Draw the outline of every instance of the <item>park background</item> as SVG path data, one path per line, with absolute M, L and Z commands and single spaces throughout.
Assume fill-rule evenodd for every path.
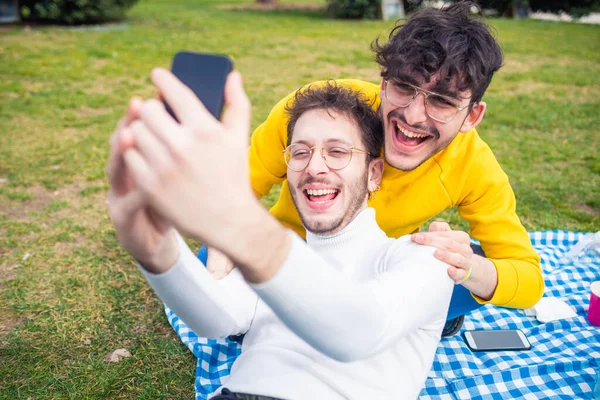
M 108 139 L 131 96 L 153 97 L 154 91 L 148 76 L 153 66 L 169 67 L 173 54 L 182 49 L 229 54 L 244 77 L 245 87 L 253 105 L 252 128 L 256 127 L 279 99 L 305 83 L 328 78 L 357 78 L 378 83 L 379 71 L 369 47 L 373 38 L 387 38 L 394 21 L 327 20 L 320 0 L 282 0 L 278 8 L 265 8 L 248 1 L 144 0 L 132 8 L 123 22 L 96 26 L 20 25 L 0 28 L 0 274 L 0 399 L 131 398 L 192 398 L 195 360 L 167 324 L 161 305 L 117 241 L 107 211 L 107 182 L 104 169 L 109 150 Z M 522 222 L 529 231 L 560 229 L 583 231 L 600 231 L 600 96 L 600 25 L 490 18 L 506 57 L 484 98 L 489 107 L 478 132 L 491 147 L 514 187 Z M 115 363 L 103 361 L 107 353 L 120 348 L 128 349 L 132 356 Z M 440 215 L 454 227 L 469 230 L 453 209 Z M 276 187 L 263 203 L 272 205 L 279 191 Z

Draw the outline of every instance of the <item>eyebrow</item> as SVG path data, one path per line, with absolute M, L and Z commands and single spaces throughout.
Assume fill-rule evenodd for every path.
M 449 89 L 447 84 L 442 83 L 438 81 L 431 91 L 444 96 L 449 97 L 455 100 L 461 100 L 464 99 L 460 96 L 458 91 Z
M 353 146 L 353 144 L 342 139 L 329 139 L 324 142 L 327 144 L 336 143 L 347 144 L 345 145 Z M 304 140 L 300 140 L 290 143 L 293 144 L 303 144 L 309 146 L 307 147 L 311 147 L 312 143 L 308 141 Z
M 459 101 L 463 99 L 457 91 L 450 90 L 447 84 L 442 83 L 438 80 L 433 88 L 427 90 L 443 96 L 451 98 Z M 401 72 L 397 74 L 396 78 L 392 79 L 392 82 L 396 83 L 401 82 L 408 83 L 413 85 L 419 87 L 419 83 L 414 77 L 409 74 Z

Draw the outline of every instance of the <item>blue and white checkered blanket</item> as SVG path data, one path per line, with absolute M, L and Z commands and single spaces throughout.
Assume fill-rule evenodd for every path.
M 532 317 L 527 317 L 523 310 L 485 306 L 471 313 L 466 318 L 462 330 L 481 329 L 522 329 L 532 345 L 531 351 L 471 352 L 460 335 L 442 339 L 425 386 L 420 395 L 422 399 L 590 399 L 600 368 L 600 329 L 589 324 L 586 318 L 590 292 L 590 283 L 600 279 L 600 253 L 589 252 L 578 258 L 566 256 L 570 249 L 587 234 L 562 231 L 530 232 L 531 242 L 541 257 L 546 286 L 545 297 L 559 297 L 575 309 L 578 317 L 570 319 L 541 324 Z M 241 351 L 241 345 L 228 339 L 214 340 L 198 337 L 170 310 L 165 308 L 169 321 L 183 342 L 197 358 L 195 389 L 196 400 L 203 400 L 226 382 L 231 366 Z

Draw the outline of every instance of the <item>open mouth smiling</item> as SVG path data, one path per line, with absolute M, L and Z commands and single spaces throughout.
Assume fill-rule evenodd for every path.
M 323 188 L 319 189 L 307 189 L 303 190 L 304 195 L 310 203 L 324 204 L 332 202 L 337 196 L 340 190 L 331 188 Z
M 428 132 L 415 132 L 408 129 L 401 125 L 400 121 L 396 119 L 393 119 L 390 121 L 394 130 L 394 136 L 397 142 L 401 144 L 405 147 L 413 149 L 418 147 L 425 142 L 436 137 L 433 134 Z

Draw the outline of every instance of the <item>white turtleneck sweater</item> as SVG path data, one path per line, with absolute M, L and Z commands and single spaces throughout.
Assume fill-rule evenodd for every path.
M 308 233 L 306 243 L 293 232 L 291 251 L 275 276 L 267 282 L 254 285 L 247 284 L 237 269 L 221 280 L 214 280 L 180 237 L 180 258 L 174 266 L 163 274 L 152 274 L 142 269 L 148 281 L 158 295 L 197 335 L 212 338 L 245 333 L 241 354 L 234 363 L 229 377 L 224 384 L 233 392 L 256 394 L 291 400 L 335 399 L 415 399 L 423 386 L 432 363 L 445 321 L 454 284 L 447 274 L 447 265 L 433 257 L 434 248 L 413 244 L 408 236 L 397 239 L 388 238 L 376 223 L 374 210 L 369 208 L 359 213 L 342 231 L 327 238 Z

